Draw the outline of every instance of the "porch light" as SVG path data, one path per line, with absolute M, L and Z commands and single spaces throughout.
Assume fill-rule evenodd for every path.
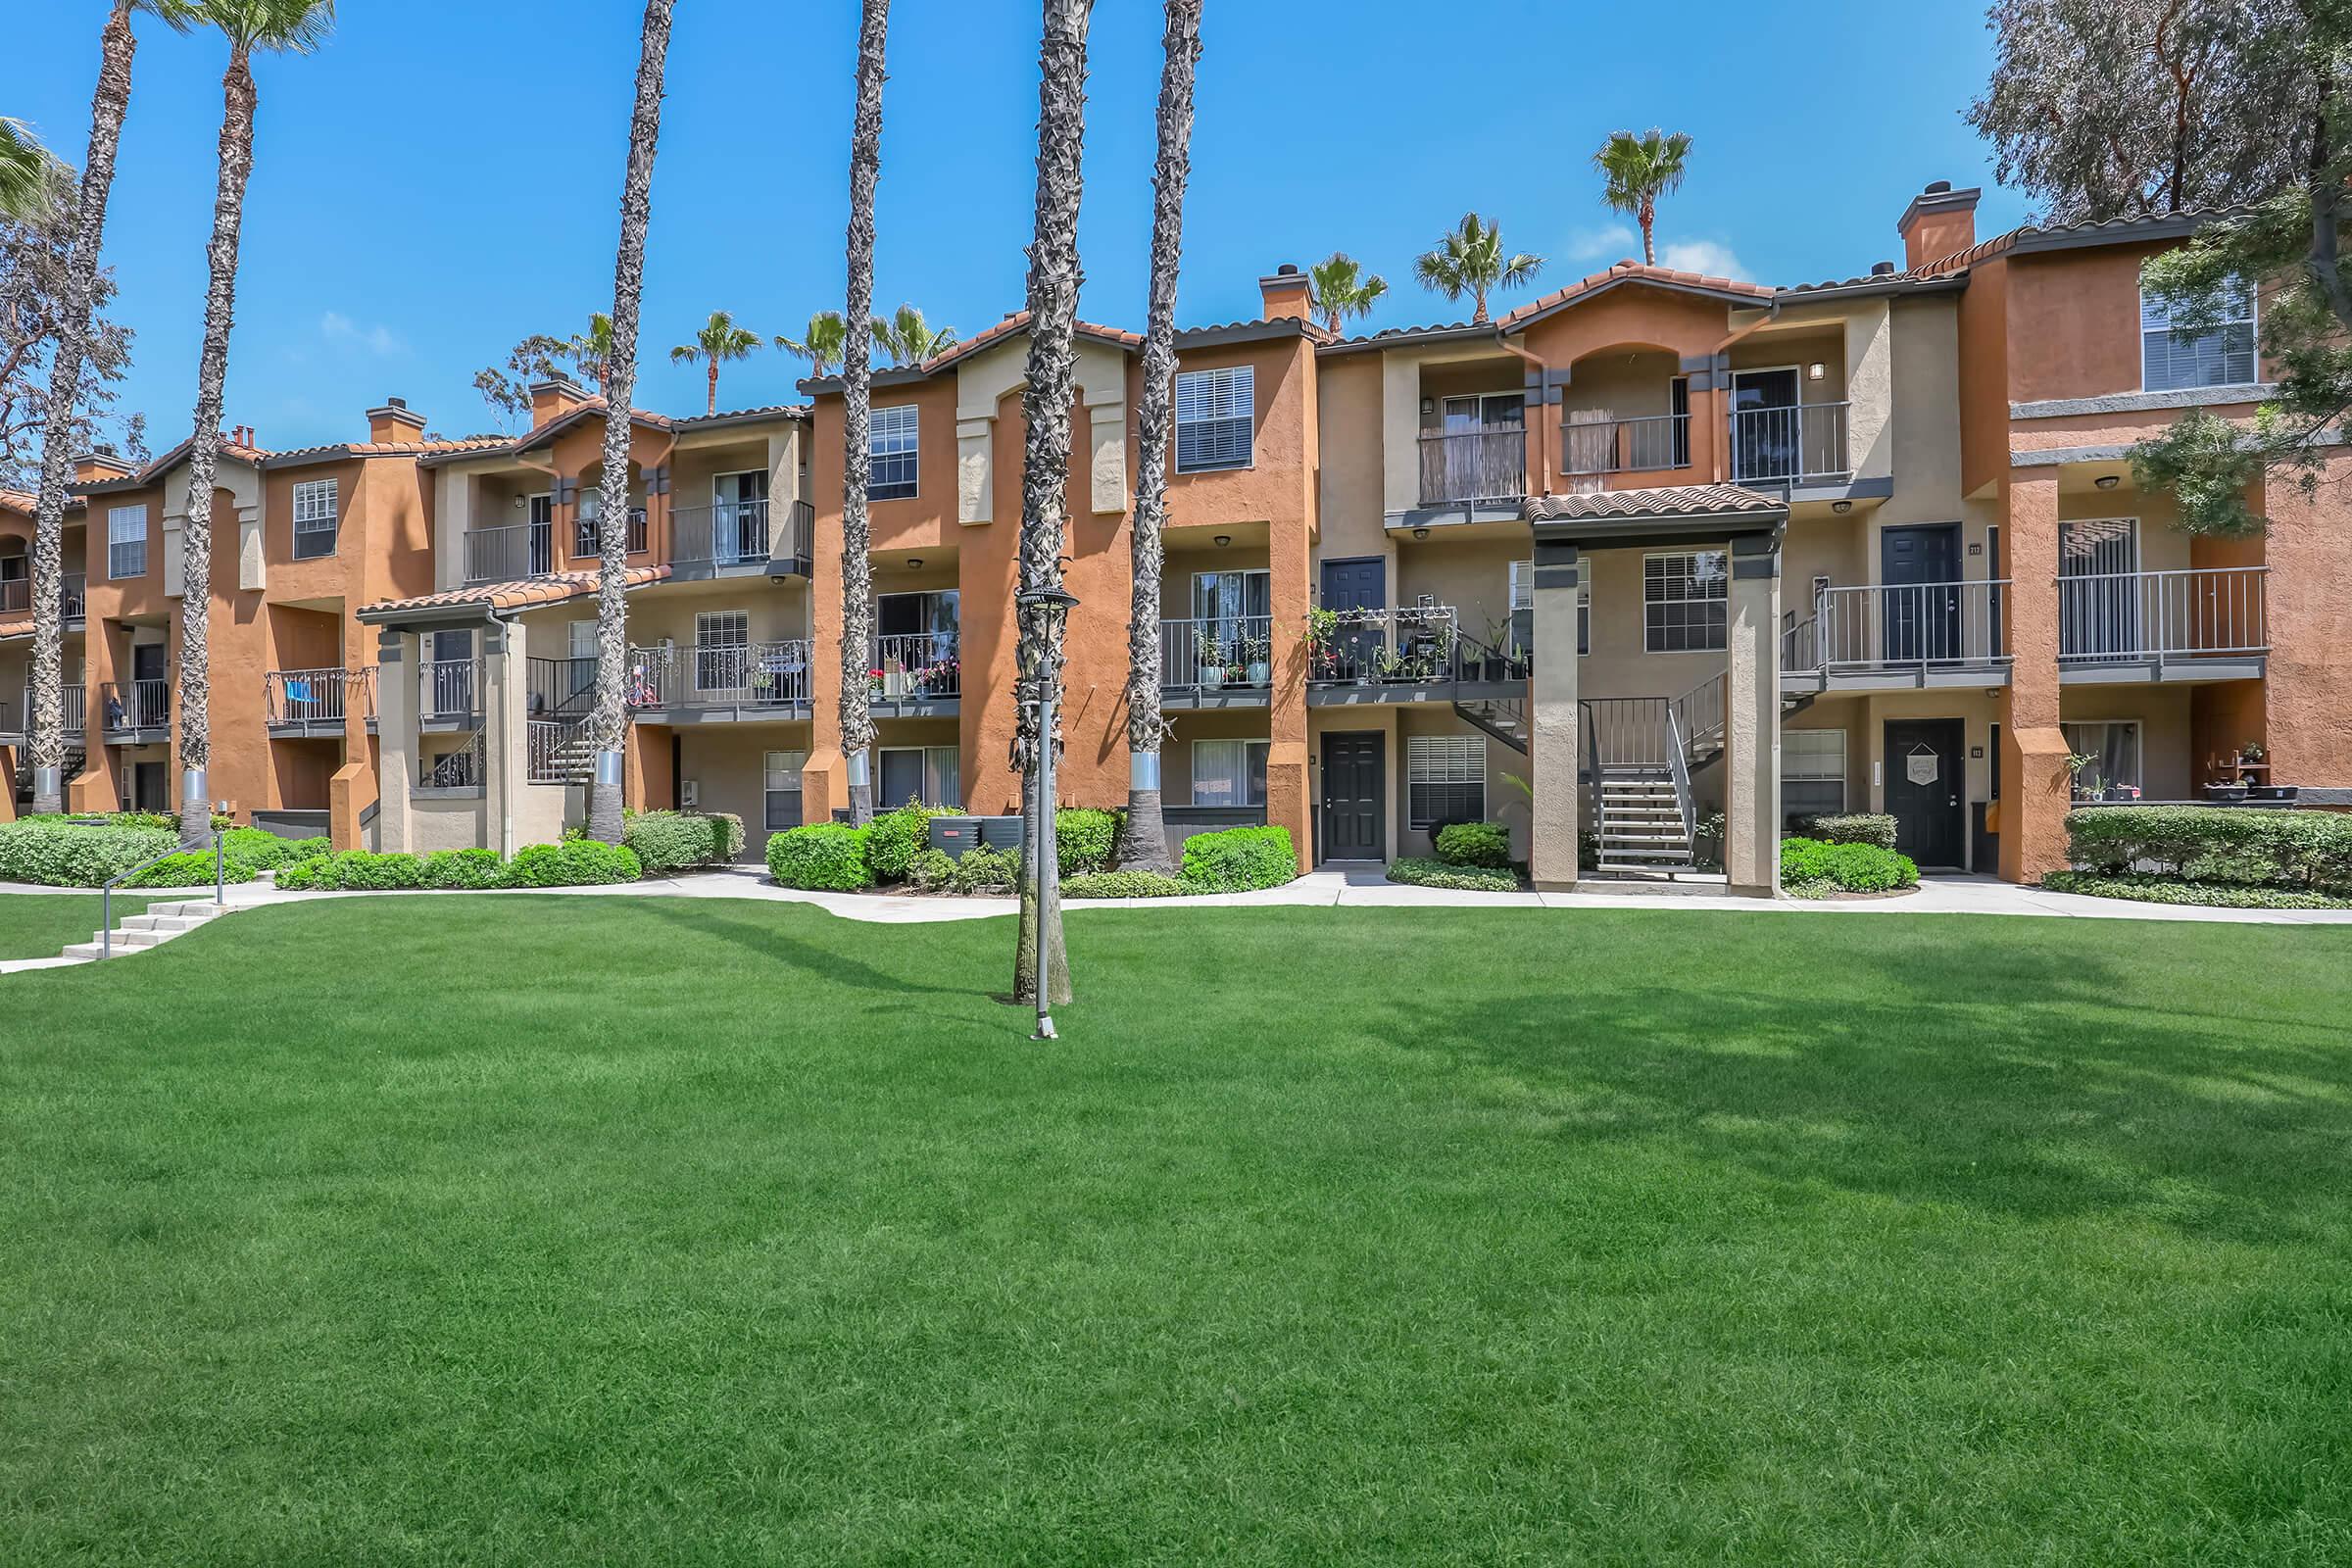
M 1423 416 L 1432 416 L 1436 412 L 1434 399 L 1426 397 L 1420 401 L 1420 412 Z
M 2093 482 L 2099 490 L 2106 491 L 2115 489 L 2120 484 L 2120 476 L 2114 474 L 2100 475 Z
M 1835 514 L 1842 515 L 1850 513 L 1852 509 L 1852 501 L 1842 499 L 1832 502 L 1832 510 Z
M 1416 526 L 1412 531 L 1414 539 L 1418 541 L 1425 540 L 1429 537 L 1430 529 L 1426 526 Z
M 918 558 L 909 557 L 906 563 L 907 569 L 919 569 L 922 564 L 922 560 Z
M 1212 543 L 1219 548 L 1225 548 L 1231 544 L 1231 535 L 1220 534 L 1213 537 Z
M 1811 381 L 1820 381 L 1826 378 L 1826 365 L 1822 362 L 1812 362 L 1807 367 L 1807 379 Z

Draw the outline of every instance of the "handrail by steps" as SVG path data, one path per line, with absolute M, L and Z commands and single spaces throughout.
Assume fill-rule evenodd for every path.
M 111 895 L 117 886 L 171 858 L 185 852 L 176 843 L 173 848 L 122 872 L 108 880 L 102 888 L 101 958 L 111 958 L 112 920 L 111 915 Z M 212 832 L 216 865 L 216 906 L 223 904 L 224 875 L 223 864 L 223 836 L 220 828 L 215 827 Z

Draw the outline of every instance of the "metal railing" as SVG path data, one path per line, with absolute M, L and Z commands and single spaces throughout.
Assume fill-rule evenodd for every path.
M 1666 470 L 1690 466 L 1690 414 L 1669 415 L 1611 419 L 1562 421 L 1563 471 L 1570 475 L 1593 475 L 1642 470 Z
M 1518 426 L 1466 432 L 1422 434 L 1419 438 L 1419 500 L 1426 505 L 1517 497 L 1526 493 L 1526 430 Z
M 676 508 L 672 512 L 672 560 L 689 564 L 709 564 L 716 566 L 764 565 L 770 556 L 769 501 L 763 500 Z
M 86 728 L 86 712 L 83 687 L 79 682 L 61 685 L 61 724 L 64 734 L 82 735 Z M 30 736 L 33 719 L 33 690 L 28 684 L 23 691 L 24 702 L 22 710 L 23 733 Z
M 341 722 L 355 707 L 362 717 L 372 713 L 372 669 L 326 667 L 301 670 L 271 671 L 266 674 L 267 722 L 273 724 L 324 722 Z
M 1591 765 L 1594 768 L 1605 766 L 1667 767 L 1674 731 L 1670 716 L 1670 701 L 1662 697 L 1584 698 L 1580 703 Z
M 61 580 L 61 599 L 64 617 L 69 620 L 86 618 L 86 574 L 82 572 L 63 573 Z
M 548 575 L 554 570 L 553 524 L 539 523 L 469 529 L 465 534 L 465 580 L 468 585 Z
M 598 661 L 594 657 L 578 656 L 556 659 L 534 657 L 526 660 L 526 709 L 531 718 L 555 718 L 586 712 L 593 707 Z
M 432 719 L 468 717 L 479 711 L 480 680 L 480 660 L 468 658 L 460 660 L 428 661 L 418 666 L 418 711 L 420 717 Z
M 112 892 L 118 887 L 167 859 L 183 853 L 181 846 L 175 844 L 172 848 L 112 877 L 102 887 L 102 923 L 100 932 L 101 959 L 111 958 L 113 926 L 111 911 Z M 217 907 L 224 905 L 224 840 L 221 828 L 215 827 L 211 830 L 215 864 L 215 904 Z
M 1160 627 L 1161 685 L 1166 688 L 1197 689 L 1266 689 L 1272 685 L 1273 621 L 1271 615 L 1239 615 L 1162 621 Z
M 1383 610 L 1338 611 L 1327 632 L 1317 632 L 1309 662 L 1309 680 L 1320 684 L 1422 684 L 1462 679 L 1463 639 L 1459 636 L 1456 611 L 1450 606 L 1426 605 Z
M 601 557 L 602 543 L 597 514 L 575 510 L 573 558 L 585 560 Z M 649 510 L 642 506 L 629 509 L 623 549 L 629 554 L 643 554 L 649 550 Z
M 1732 415 L 1733 471 L 1734 480 L 1793 480 L 1841 477 L 1850 472 L 1846 439 L 1848 403 L 1840 402 L 1735 410 Z
M 1690 756 L 1723 747 L 1725 741 L 1728 680 L 1727 674 L 1719 673 L 1671 701 L 1669 705 L 1671 718 L 1682 749 Z
M 2265 565 L 2060 576 L 2057 580 L 2061 663 L 2076 665 L 2131 661 L 2267 654 Z
M 537 784 L 565 784 L 587 782 L 593 772 L 593 747 L 586 737 L 586 717 L 563 719 L 532 718 L 526 721 L 526 782 Z
M 30 578 L 20 577 L 0 580 L 0 613 L 22 612 L 30 609 Z
M 959 693 L 958 631 L 950 630 L 877 637 L 872 644 L 872 695 L 887 700 L 958 697 Z
M 162 678 L 126 682 L 106 682 L 102 687 L 104 725 L 109 732 L 162 727 L 169 724 L 171 682 Z
M 810 700 L 810 645 L 805 638 L 690 648 L 641 645 L 630 649 L 624 684 L 625 701 L 632 710 L 808 706 Z
M 2009 659 L 2002 646 L 2001 610 L 2006 578 L 1954 582 L 1829 588 L 1817 596 L 1813 615 L 1783 630 L 1783 669 L 1799 672 L 1904 670 L 1937 666 L 2004 664 Z
M 59 589 L 59 602 L 63 619 L 86 618 L 86 578 L 82 572 L 62 574 Z M 24 613 L 31 608 L 31 580 L 27 577 L 0 580 L 0 613 Z
M 420 757 L 418 762 L 419 788 L 477 788 L 484 785 L 486 770 L 486 753 L 484 731 L 476 729 L 458 749 L 429 757 Z

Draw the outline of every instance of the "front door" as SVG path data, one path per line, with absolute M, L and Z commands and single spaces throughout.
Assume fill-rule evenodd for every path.
M 1959 867 L 1963 858 L 1964 727 L 1960 719 L 1886 720 L 1884 730 L 1886 806 L 1896 821 L 1896 848 L 1922 866 Z
M 1385 787 L 1383 761 L 1385 738 L 1380 732 L 1326 734 L 1322 742 L 1323 806 L 1322 846 L 1324 858 L 1346 860 L 1380 860 L 1385 858 Z
M 1376 612 L 1386 610 L 1386 563 L 1381 557 L 1327 560 L 1321 565 L 1321 607 L 1340 612 Z M 1381 627 L 1361 618 L 1353 624 L 1342 626 L 1334 653 L 1339 667 L 1318 673 L 1346 676 L 1367 673 L 1374 667 L 1376 652 L 1381 645 Z
M 143 811 L 161 812 L 169 809 L 166 787 L 166 763 L 159 761 L 137 761 L 132 764 L 131 809 Z
M 1963 653 L 1959 603 L 1960 530 L 1957 522 L 1885 528 L 1882 532 L 1881 581 L 1883 657 L 1890 663 L 1955 660 Z

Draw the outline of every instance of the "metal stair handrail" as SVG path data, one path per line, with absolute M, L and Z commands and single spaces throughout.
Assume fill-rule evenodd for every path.
M 111 941 L 113 926 L 111 914 L 111 896 L 116 887 L 174 856 L 185 852 L 176 842 L 172 848 L 110 878 L 102 887 L 101 958 L 111 958 Z M 222 830 L 215 826 L 212 830 L 216 876 L 215 906 L 222 905 L 224 881 Z

